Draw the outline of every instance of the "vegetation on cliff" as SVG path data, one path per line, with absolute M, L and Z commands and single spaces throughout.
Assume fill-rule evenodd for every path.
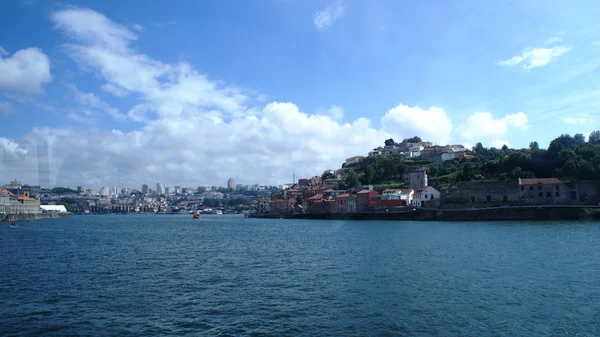
M 440 188 L 447 188 L 460 181 L 485 180 L 500 180 L 522 178 L 541 178 L 554 177 L 569 181 L 576 180 L 600 180 L 600 131 L 593 131 L 587 141 L 582 134 L 570 135 L 564 134 L 551 141 L 547 149 L 541 149 L 537 142 L 531 142 L 528 148 L 522 149 L 510 149 L 504 145 L 501 149 L 484 147 L 481 143 L 477 143 L 473 148 L 467 151 L 475 157 L 469 160 L 463 158 L 450 160 L 440 163 L 438 159 L 424 160 L 417 160 L 410 158 L 405 158 L 399 154 L 372 156 L 364 158 L 351 167 L 356 173 L 361 184 L 369 184 L 398 187 L 402 186 L 405 173 L 412 169 L 423 167 L 427 168 L 430 185 Z M 385 142 L 393 143 L 391 139 Z

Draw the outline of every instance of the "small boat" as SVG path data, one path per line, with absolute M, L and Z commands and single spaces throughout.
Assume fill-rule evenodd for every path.
M 197 211 L 193 213 L 193 219 L 200 219 L 200 212 Z
M 14 220 L 10 222 L 10 227 L 16 227 L 16 223 Z

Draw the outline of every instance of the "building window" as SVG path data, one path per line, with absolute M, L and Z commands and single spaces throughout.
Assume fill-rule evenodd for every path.
M 524 186 L 522 186 L 520 187 L 521 191 L 524 191 Z
M 432 193 L 431 198 L 432 201 L 434 199 L 434 195 Z
M 475 197 L 473 196 L 471 196 L 471 202 L 475 202 Z
M 508 196 L 507 195 L 503 195 L 503 201 L 506 202 L 508 201 Z
M 529 188 L 529 190 L 533 190 L 534 188 L 532 184 Z
M 559 191 L 556 191 L 555 194 L 556 197 L 559 197 L 560 195 Z
M 542 185 L 540 184 L 538 184 L 538 190 L 542 190 Z
M 542 192 L 539 192 L 538 195 L 540 198 L 544 195 L 543 194 Z
M 558 190 L 559 189 L 559 185 L 557 184 L 555 184 L 555 189 Z
M 487 201 L 490 202 L 491 202 L 491 195 L 487 195 Z
M 546 197 L 551 197 L 551 192 L 547 192 L 546 195 Z

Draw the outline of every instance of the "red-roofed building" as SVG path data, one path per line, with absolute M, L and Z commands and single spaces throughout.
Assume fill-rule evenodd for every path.
M 356 211 L 367 211 L 369 207 L 369 202 L 375 200 L 376 200 L 379 195 L 377 191 L 373 190 L 362 190 L 357 193 L 356 202 Z
M 348 212 L 348 200 L 350 196 L 349 194 L 345 193 L 334 197 L 335 203 L 332 207 L 333 207 L 332 213 L 344 213 Z
M 289 199 L 284 199 L 274 200 L 270 202 L 270 213 L 273 214 L 291 214 L 295 212 L 296 210 L 296 199 L 291 198 Z

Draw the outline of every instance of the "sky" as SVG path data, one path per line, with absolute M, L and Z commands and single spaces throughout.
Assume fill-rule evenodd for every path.
M 545 0 L 488 2 L 474 1 L 324 1 L 302 0 L 210 1 L 77 1 L 6 0 L 0 4 L 0 184 L 16 178 L 24 182 L 46 186 L 118 186 L 139 188 L 143 185 L 225 186 L 230 177 L 243 184 L 285 184 L 296 178 L 319 175 L 326 169 L 338 169 L 347 157 L 365 154 L 391 137 L 398 141 L 415 135 L 438 144 L 524 147 L 536 140 L 543 147 L 562 133 L 589 133 L 600 126 L 600 24 L 596 18 L 600 1 L 555 1 Z

